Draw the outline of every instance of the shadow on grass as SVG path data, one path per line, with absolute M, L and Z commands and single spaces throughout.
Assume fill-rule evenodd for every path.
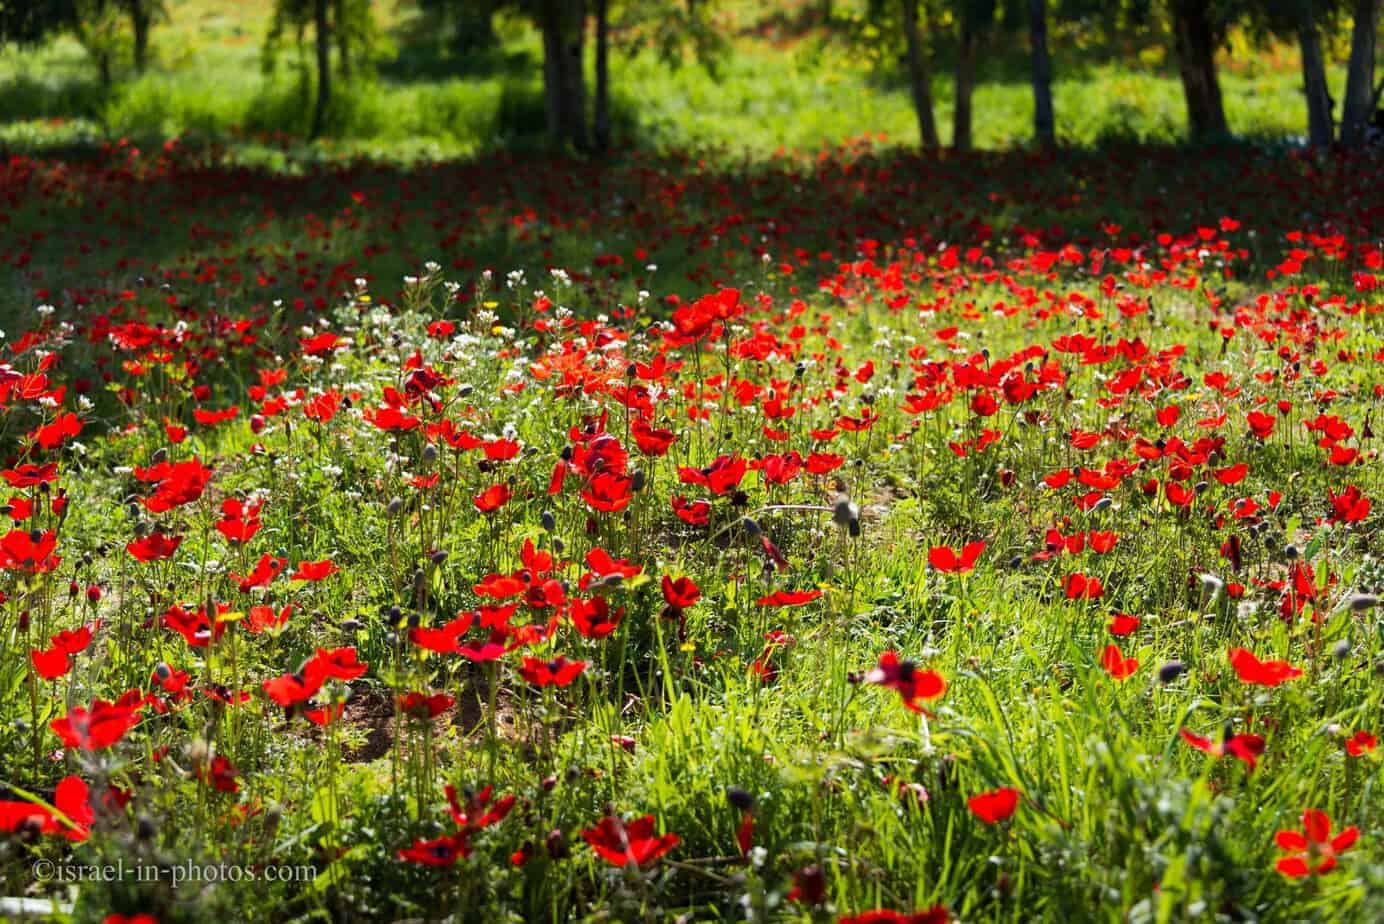
M 865 251 L 880 254 L 903 242 L 929 253 L 942 244 L 990 243 L 998 253 L 1074 242 L 1079 247 L 1135 246 L 1164 231 L 1183 234 L 1255 206 L 1254 262 L 1273 266 L 1289 230 L 1300 230 L 1307 211 L 1354 237 L 1367 238 L 1382 167 L 1377 161 L 1246 146 L 1195 149 L 1117 144 L 1049 153 L 1020 151 L 926 156 L 899 149 L 856 148 L 826 159 L 780 158 L 749 162 L 724 152 L 672 153 L 626 148 L 604 162 L 539 149 L 492 151 L 462 160 L 404 163 L 355 158 L 285 141 L 193 143 L 142 158 L 71 149 L 9 164 L 3 181 L 14 197 L 9 222 L 0 232 L 0 277 L 7 293 L 0 301 L 0 329 L 18 313 L 31 310 L 40 289 L 57 303 L 102 302 L 143 280 L 164 280 L 188 303 L 254 306 L 276 299 L 310 308 L 331 305 L 358 275 L 374 279 L 382 296 L 394 299 L 402 277 L 436 260 L 451 279 L 473 283 L 482 270 L 526 269 L 538 280 L 553 266 L 568 267 L 596 311 L 633 298 L 636 289 L 687 296 L 755 278 L 766 271 L 760 256 L 799 263 L 804 287 Z

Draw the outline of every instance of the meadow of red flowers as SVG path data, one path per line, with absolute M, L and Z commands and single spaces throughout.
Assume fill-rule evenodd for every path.
M 604 166 L 536 155 L 407 167 L 358 162 L 271 173 L 175 141 L 154 152 L 119 144 L 83 160 L 15 157 L 0 166 L 3 347 L 0 375 L 6 531 L 0 539 L 0 893 L 83 920 L 673 920 L 836 921 L 1377 919 L 1384 911 L 1384 809 L 1378 795 L 1384 673 L 1377 410 L 1384 405 L 1384 160 L 1335 153 L 1141 150 L 918 157 L 857 146 L 747 165 L 640 154 Z

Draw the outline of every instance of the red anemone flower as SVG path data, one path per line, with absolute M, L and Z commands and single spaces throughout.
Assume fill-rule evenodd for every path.
M 993 825 L 1010 818 L 1016 810 L 1020 799 L 1020 792 L 1015 788 L 1005 787 L 983 792 L 968 798 L 967 803 L 970 810 L 984 823 Z
M 129 553 L 140 562 L 146 563 L 170 558 L 176 551 L 182 540 L 182 536 L 167 536 L 161 533 L 153 533 L 145 537 L 128 543 L 126 548 Z
M 488 488 L 473 498 L 473 504 L 481 513 L 489 513 L 497 510 L 510 500 L 512 493 L 507 484 L 499 483 Z
M 967 573 L 973 570 L 976 562 L 987 545 L 983 540 L 966 544 L 959 554 L 949 546 L 932 547 L 929 551 L 928 561 L 935 570 L 944 573 Z
M 911 913 L 885 909 L 881 909 L 864 912 L 857 915 L 840 918 L 838 924 L 947 924 L 950 920 L 950 913 L 945 906 L 937 905 L 925 910 Z
M 1252 734 L 1230 734 L 1228 728 L 1226 734 L 1220 742 L 1194 734 L 1185 728 L 1181 728 L 1178 733 L 1191 746 L 1214 757 L 1231 756 L 1245 763 L 1249 771 L 1253 772 L 1259 758 L 1265 750 L 1265 740 L 1260 736 Z
M 540 687 L 553 686 L 566 687 L 585 670 L 586 662 L 580 661 L 570 661 L 564 656 L 558 656 L 549 660 L 539 658 L 525 657 L 519 670 L 520 675 L 528 682 Z
M 1228 654 L 1230 662 L 1242 682 L 1252 684 L 1273 687 L 1302 675 L 1303 671 L 1282 660 L 1273 660 L 1261 661 L 1252 653 L 1244 648 L 1231 648 Z
M 876 667 L 867 673 L 864 678 L 866 682 L 897 690 L 906 709 L 920 713 L 926 712 L 916 701 L 936 699 L 943 695 L 947 687 L 945 679 L 936 671 L 919 669 L 913 660 L 901 660 L 895 651 L 887 651 L 882 654 Z
M 1118 646 L 1112 643 L 1106 646 L 1101 657 L 1101 665 L 1108 674 L 1116 680 L 1124 680 L 1135 673 L 1139 665 L 1139 661 L 1131 657 L 1126 659 Z
M 95 700 L 90 708 L 74 707 L 65 715 L 51 722 L 50 727 L 61 740 L 64 747 L 85 750 L 98 750 L 107 748 L 120 741 L 139 720 L 139 713 L 142 703 L 136 691 L 131 692 L 135 695 L 127 694 L 114 704 L 100 699 Z
M 95 815 L 91 804 L 88 784 L 75 775 L 69 775 L 58 783 L 52 801 L 53 809 L 28 801 L 0 801 L 0 831 L 10 832 L 35 831 L 40 834 L 60 834 L 70 840 L 83 841 L 87 839 Z
M 680 838 L 675 834 L 670 833 L 659 836 L 655 834 L 655 818 L 650 814 L 624 823 L 616 815 L 607 815 L 593 828 L 582 831 L 582 837 L 602 859 L 615 866 L 622 867 L 629 865 L 643 867 L 661 858 L 680 843 Z
M 1337 855 L 1348 849 L 1359 839 L 1358 827 L 1349 827 L 1333 837 L 1331 833 L 1331 820 L 1324 811 L 1308 808 L 1302 815 L 1302 831 L 1281 830 L 1274 836 L 1278 848 L 1289 853 L 1276 862 L 1276 870 L 1290 879 L 1327 873 L 1337 866 Z

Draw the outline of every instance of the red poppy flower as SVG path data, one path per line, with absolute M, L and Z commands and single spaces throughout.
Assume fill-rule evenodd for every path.
M 423 649 L 441 654 L 452 654 L 457 652 L 460 638 L 469 630 L 475 620 L 475 613 L 465 612 L 440 627 L 420 627 L 409 630 L 409 640 Z
M 688 608 L 694 605 L 700 600 L 701 590 L 690 577 L 682 576 L 675 580 L 664 574 L 662 581 L 662 593 L 667 605 L 680 610 Z
M 1141 624 L 1141 620 L 1137 617 L 1130 614 L 1120 613 L 1114 613 L 1108 628 L 1111 634 L 1120 637 L 1127 637 L 1137 630 Z
M 761 606 L 799 606 L 804 605 L 823 596 L 823 591 L 819 589 L 787 591 L 780 590 L 759 598 L 756 602 Z
M 945 546 L 933 547 L 929 550 L 928 561 L 935 570 L 944 573 L 967 573 L 973 570 L 976 562 L 986 546 L 984 540 L 965 544 L 959 555 L 953 548 Z
M 631 564 L 628 559 L 615 559 L 601 547 L 595 547 L 585 556 L 585 562 L 591 571 L 580 578 L 579 587 L 583 590 L 587 590 L 595 583 L 614 577 L 620 580 L 629 580 L 643 572 L 642 566 Z
M 606 815 L 594 828 L 582 830 L 582 837 L 602 859 L 617 867 L 631 866 L 643 867 L 661 858 L 680 843 L 680 838 L 675 834 L 655 835 L 655 820 L 652 814 L 626 822 L 613 815 Z
M 1369 498 L 1363 495 L 1359 488 L 1349 484 L 1341 494 L 1336 494 L 1328 488 L 1328 498 L 1332 511 L 1329 519 L 1333 522 L 1340 523 L 1351 523 L 1363 521 L 1368 515 L 1371 509 L 1371 502 Z
M 674 495 L 670 502 L 675 514 L 682 520 L 690 525 L 699 526 L 708 525 L 711 509 L 711 503 L 705 500 L 697 500 L 690 502 L 680 495 Z
M 315 676 L 310 678 L 300 674 L 285 674 L 263 682 L 263 688 L 271 701 L 286 709 L 310 700 L 321 688 L 320 678 Z
M 586 669 L 586 661 L 569 661 L 564 655 L 547 660 L 530 657 L 525 657 L 519 670 L 521 677 L 528 682 L 540 687 L 553 686 L 566 687 Z
M 228 542 L 242 544 L 249 541 L 260 529 L 262 524 L 259 518 L 262 503 L 246 504 L 236 498 L 228 498 L 222 502 L 223 518 L 216 523 L 215 527 Z
M 469 796 L 464 807 L 460 802 L 457 790 L 450 783 L 444 789 L 450 815 L 453 821 L 465 834 L 486 828 L 503 820 L 509 814 L 517 800 L 513 794 L 492 801 L 494 787 L 488 786 Z
M 1349 827 L 1333 837 L 1331 833 L 1331 820 L 1325 812 L 1317 809 L 1306 809 L 1302 816 L 1303 831 L 1280 830 L 1274 838 L 1280 850 L 1290 852 L 1275 863 L 1277 871 L 1291 879 L 1327 873 L 1336 867 L 1338 855 L 1348 849 L 1359 839 L 1359 828 Z
M 75 413 L 67 412 L 59 415 L 50 423 L 37 428 L 32 435 L 41 448 L 50 451 L 59 447 L 67 440 L 78 435 L 82 429 L 83 423 Z
M 69 840 L 86 841 L 95 818 L 88 785 L 76 775 L 69 775 L 59 782 L 54 793 L 52 804 L 56 812 L 32 802 L 20 801 L 0 801 L 0 831 L 15 832 L 34 830 L 41 834 L 60 834 Z
M 886 651 L 881 656 L 876 666 L 864 676 L 866 682 L 890 688 L 898 692 L 905 708 L 920 713 L 926 712 L 916 701 L 936 699 L 943 695 L 948 685 L 940 673 L 930 670 L 920 670 L 912 660 L 900 660 L 895 651 Z
M 1228 654 L 1230 662 L 1242 682 L 1252 684 L 1273 687 L 1302 675 L 1302 670 L 1293 666 L 1286 661 L 1278 660 L 1261 661 L 1253 654 L 1244 648 L 1231 648 Z
M 1219 757 L 1229 755 L 1245 763 L 1251 773 L 1256 766 L 1258 759 L 1265 750 L 1265 740 L 1260 736 L 1252 734 L 1226 734 L 1221 741 L 1217 742 L 1209 738 L 1196 735 L 1185 728 L 1181 728 L 1178 733 L 1191 746 L 1215 757 Z
M 407 715 L 417 718 L 426 719 L 435 719 L 455 704 L 455 698 L 447 693 L 438 693 L 430 695 L 416 691 L 412 691 L 404 695 L 399 696 L 398 701 L 400 711 Z
M 702 485 L 717 495 L 723 495 L 739 486 L 748 468 L 748 464 L 744 458 L 721 455 L 709 465 L 701 469 L 685 467 L 679 469 L 679 478 L 682 483 Z
M 651 427 L 642 420 L 635 420 L 631 427 L 631 433 L 638 448 L 645 456 L 660 457 L 665 455 L 676 438 L 672 430 Z
M 319 581 L 341 570 L 329 559 L 324 559 L 316 562 L 304 561 L 299 564 L 296 571 L 290 576 L 290 580 L 307 581 Z
M 57 463 L 51 463 L 40 465 L 26 463 L 11 469 L 4 470 L 0 474 L 12 488 L 23 488 L 34 487 L 40 484 L 51 483 L 57 479 Z
M 277 558 L 265 553 L 258 561 L 253 571 L 249 574 L 244 576 L 232 573 L 229 577 L 238 583 L 239 590 L 243 593 L 248 593 L 251 589 L 268 587 L 271 582 L 280 574 L 287 564 L 287 558 Z
M 853 916 L 841 917 L 838 924 L 947 924 L 950 920 L 950 912 L 943 906 L 939 905 L 922 911 L 910 913 L 886 909 L 872 910 Z
M 147 536 L 127 544 L 126 549 L 136 560 L 146 563 L 170 558 L 176 551 L 182 540 L 182 536 L 167 536 L 161 533 L 152 533 Z
M 47 650 L 37 649 L 31 650 L 30 657 L 36 671 L 40 677 L 46 680 L 53 680 L 65 675 L 72 668 L 72 662 L 67 652 L 55 647 Z
M 138 480 L 155 483 L 156 487 L 153 495 L 143 501 L 145 507 L 152 513 L 161 513 L 198 500 L 202 495 L 212 475 L 212 469 L 204 465 L 195 457 L 190 460 L 174 463 L 162 462 L 147 468 L 134 467 L 134 475 Z
M 196 768 L 196 777 L 219 792 L 232 793 L 239 792 L 240 786 L 236 779 L 240 771 L 223 755 L 218 754 L 207 764 Z
M 1139 664 L 1137 659 L 1124 657 L 1119 647 L 1113 643 L 1106 646 L 1102 653 L 1101 659 L 1101 666 L 1114 680 L 1124 680 L 1137 671 Z
M 587 600 L 578 598 L 571 601 L 569 612 L 573 624 L 581 635 L 587 638 L 603 638 L 611 634 L 618 626 L 624 614 L 624 607 L 612 610 L 607 600 L 603 597 L 598 596 Z
M 284 628 L 294 608 L 293 604 L 287 604 L 276 612 L 270 605 L 256 605 L 249 608 L 244 625 L 245 629 L 252 634 L 259 634 L 266 631 L 274 633 Z
M 625 509 L 633 499 L 633 489 L 634 479 L 628 475 L 612 472 L 602 472 L 592 477 L 587 486 L 580 492 L 581 496 L 592 509 L 601 512 L 619 512 Z
M 309 660 L 304 668 L 305 676 L 322 680 L 330 678 L 345 682 L 355 679 L 365 674 L 369 665 L 359 661 L 355 647 L 347 646 L 329 650 L 317 648 L 314 657 Z
M 488 488 L 473 498 L 473 504 L 481 513 L 488 513 L 496 511 L 511 499 L 512 493 L 508 485 L 504 483 L 498 483 Z
M 982 821 L 987 824 L 996 824 L 1011 817 L 1016 810 L 1020 799 L 1020 792 L 1016 789 L 1005 787 L 980 793 L 968 798 L 967 803 L 970 810 Z
M 409 847 L 400 850 L 398 854 L 400 859 L 417 864 L 436 867 L 450 866 L 455 864 L 457 860 L 470 855 L 470 849 L 462 835 L 457 835 L 430 840 L 418 839 Z
M 1103 587 L 1099 578 L 1079 572 L 1075 572 L 1067 576 L 1064 589 L 1067 599 L 1100 599 L 1103 595 Z
M 1345 746 L 1348 754 L 1353 757 L 1359 757 L 1374 751 L 1377 745 L 1376 736 L 1364 730 L 1359 730 L 1348 740 Z
M 57 567 L 61 559 L 53 554 L 58 539 L 55 530 L 33 530 L 13 529 L 0 540 L 0 566 L 36 574 L 47 573 Z
M 63 743 L 64 747 L 85 750 L 98 750 L 108 748 L 121 740 L 127 732 L 137 724 L 142 701 L 135 690 L 114 704 L 98 698 L 89 708 L 73 707 L 66 715 L 52 721 L 50 727 Z
M 344 713 L 345 703 L 335 703 L 305 710 L 303 714 L 308 721 L 315 725 L 324 727 L 339 720 Z

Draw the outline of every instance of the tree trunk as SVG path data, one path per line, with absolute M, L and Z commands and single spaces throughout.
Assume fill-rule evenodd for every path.
M 1345 97 L 1343 107 L 1340 140 L 1346 147 L 1358 147 L 1364 143 L 1367 127 L 1374 115 L 1375 95 L 1373 83 L 1374 75 L 1375 41 L 1380 0 L 1355 0 L 1353 12 L 1354 18 Z
M 111 58 L 109 52 L 103 50 L 97 52 L 95 56 L 98 68 L 100 84 L 103 89 L 109 89 L 112 85 L 113 80 Z
M 1172 0 L 1174 42 L 1188 115 L 1190 134 L 1194 140 L 1206 140 L 1224 137 L 1228 131 L 1215 63 L 1215 54 L 1218 44 L 1217 30 L 1211 16 L 1211 0 Z
M 1045 148 L 1051 148 L 1056 146 L 1055 123 L 1051 85 L 1051 61 L 1047 40 L 1047 0 L 1028 0 L 1032 84 L 1034 101 L 1034 127 L 1036 140 Z
M 955 95 L 953 117 L 952 148 L 958 151 L 969 151 L 973 148 L 972 127 L 972 102 L 975 80 L 975 69 L 979 38 L 972 22 L 963 14 L 960 26 L 955 75 Z
M 152 17 L 152 12 L 142 0 L 137 0 L 130 6 L 130 16 L 133 35 L 133 51 L 134 63 L 137 73 L 142 74 L 146 71 L 148 60 L 149 37 Z
M 586 150 L 588 146 L 585 112 L 585 80 L 583 68 L 583 53 L 585 10 L 585 0 L 544 0 L 541 12 L 544 52 L 545 103 L 549 135 L 557 143 L 569 143 L 578 150 Z
M 594 110 L 594 144 L 597 151 L 604 152 L 609 151 L 611 139 L 611 131 L 609 105 L 609 74 L 608 59 L 609 47 L 608 24 L 608 0 L 595 0 L 596 38 L 595 70 L 596 94 Z
M 340 76 L 348 82 L 351 78 L 352 68 L 349 31 L 345 26 L 347 12 L 346 7 L 347 0 L 333 0 L 332 19 L 334 37 L 336 41 Z
M 1319 34 L 1312 0 L 1299 0 L 1298 39 L 1301 53 L 1303 77 L 1308 113 L 1308 135 L 1310 144 L 1315 147 L 1330 146 L 1333 136 L 1333 116 Z
M 319 137 L 324 129 L 331 93 L 330 50 L 331 44 L 331 32 L 328 20 L 328 0 L 314 0 L 314 24 L 317 76 L 316 96 L 310 136 L 314 138 Z
M 918 124 L 921 144 L 925 150 L 936 150 L 940 145 L 935 119 L 927 57 L 923 46 L 918 20 L 916 0 L 901 0 L 902 14 L 907 45 L 911 92 Z

